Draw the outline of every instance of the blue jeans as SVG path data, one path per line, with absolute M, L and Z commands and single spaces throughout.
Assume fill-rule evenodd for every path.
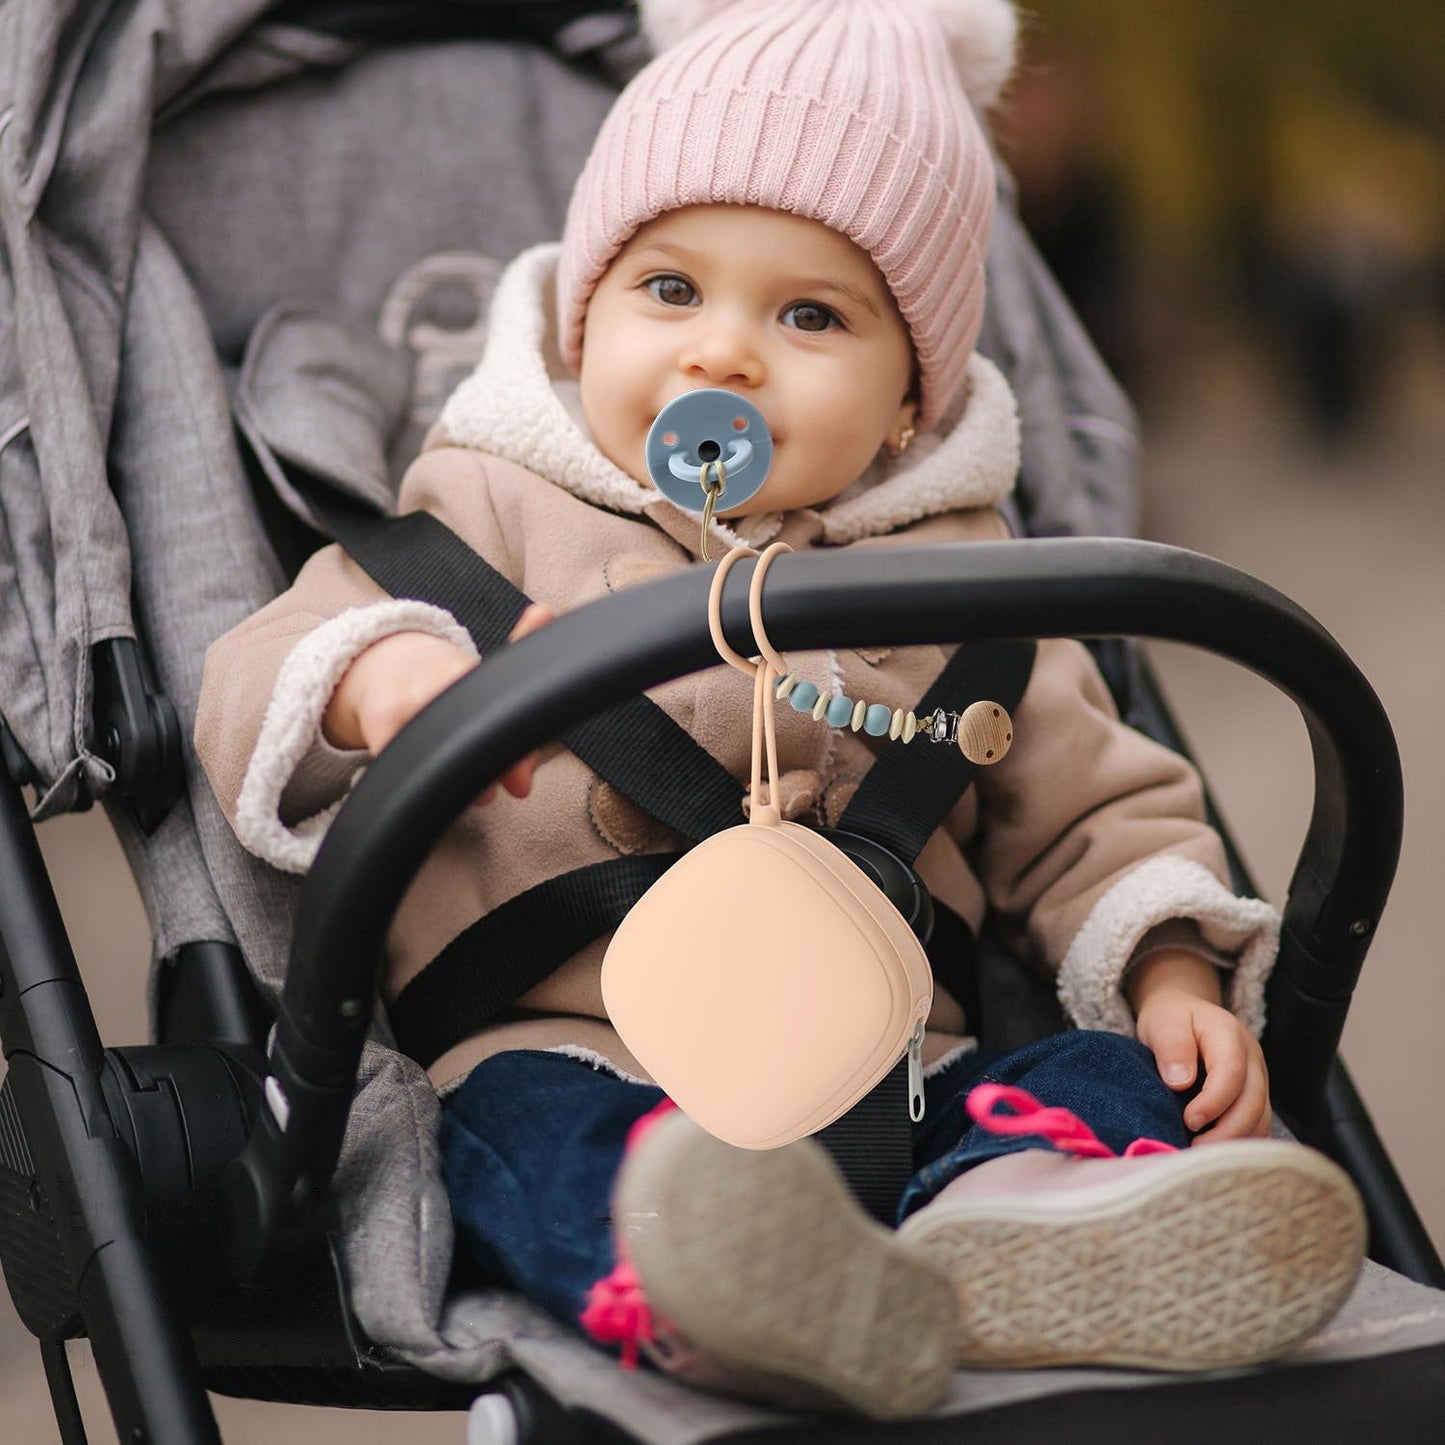
M 478 1064 L 460 1088 L 443 1101 L 440 1137 L 446 1183 L 459 1236 L 488 1277 L 511 1285 L 574 1327 L 590 1286 L 615 1267 L 609 1198 L 629 1128 L 664 1098 L 661 1089 L 625 1081 L 565 1054 L 512 1050 Z M 1085 1121 L 1118 1154 L 1136 1138 L 1148 1136 L 1183 1148 L 1190 1139 L 1181 1119 L 1186 1096 L 1176 1095 L 1161 1082 L 1151 1052 L 1135 1041 L 1102 1032 L 1077 1031 L 1060 1034 L 1005 1056 L 962 1055 L 925 1081 L 925 1118 L 914 1127 L 914 1173 L 900 1203 L 899 1220 L 925 1204 L 955 1177 L 989 1159 L 1028 1148 L 1050 1147 L 1043 1138 L 997 1136 L 972 1123 L 963 1107 L 967 1092 L 978 1083 L 995 1082 L 1022 1087 L 1046 1105 L 1067 1107 Z

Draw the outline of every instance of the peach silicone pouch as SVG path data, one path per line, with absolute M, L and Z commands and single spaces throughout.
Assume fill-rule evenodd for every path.
M 824 1128 L 869 1092 L 907 1052 L 910 1059 L 910 1111 L 916 1119 L 922 1111 L 920 1048 L 934 988 L 925 950 L 899 911 L 851 859 L 811 829 L 781 819 L 771 794 L 777 768 L 772 692 L 783 661 L 768 645 L 761 624 L 761 585 L 768 561 L 786 546 L 774 544 L 756 568 L 750 593 L 754 632 L 764 655 L 756 664 L 739 657 L 722 639 L 719 607 L 723 581 L 732 563 L 751 549 L 737 549 L 722 560 L 713 584 L 710 609 L 715 643 L 726 660 L 755 677 L 750 821 L 707 838 L 672 866 L 633 907 L 614 934 L 603 963 L 601 984 L 607 1012 L 625 1044 L 678 1106 L 715 1136 L 740 1147 L 775 1148 Z M 760 745 L 765 740 L 769 782 L 763 788 Z

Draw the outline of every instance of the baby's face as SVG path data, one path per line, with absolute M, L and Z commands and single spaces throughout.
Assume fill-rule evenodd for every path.
M 911 340 L 890 291 L 869 255 L 847 238 L 815 221 L 763 208 L 709 205 L 668 212 L 636 232 L 605 273 L 588 307 L 581 363 L 581 401 L 594 442 L 614 464 L 646 484 L 645 438 L 658 412 L 681 393 L 720 387 L 743 395 L 761 410 L 773 435 L 775 459 L 763 488 L 744 505 L 718 514 L 729 517 L 815 505 L 838 495 L 862 473 L 883 445 L 913 423 L 916 407 L 908 398 L 913 370 Z

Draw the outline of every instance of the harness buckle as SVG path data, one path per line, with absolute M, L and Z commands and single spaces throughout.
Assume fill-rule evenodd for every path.
M 935 918 L 933 900 L 913 866 L 882 844 L 860 834 L 841 829 L 820 827 L 813 830 L 837 847 L 865 872 L 903 916 L 923 946 L 927 946 L 932 935 Z

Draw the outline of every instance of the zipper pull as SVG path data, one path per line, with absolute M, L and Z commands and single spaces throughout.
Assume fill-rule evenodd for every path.
M 920 1019 L 910 1037 L 907 1048 L 908 1064 L 909 1116 L 913 1123 L 919 1122 L 924 1116 L 924 1085 L 921 1055 L 925 1029 L 924 1021 Z

